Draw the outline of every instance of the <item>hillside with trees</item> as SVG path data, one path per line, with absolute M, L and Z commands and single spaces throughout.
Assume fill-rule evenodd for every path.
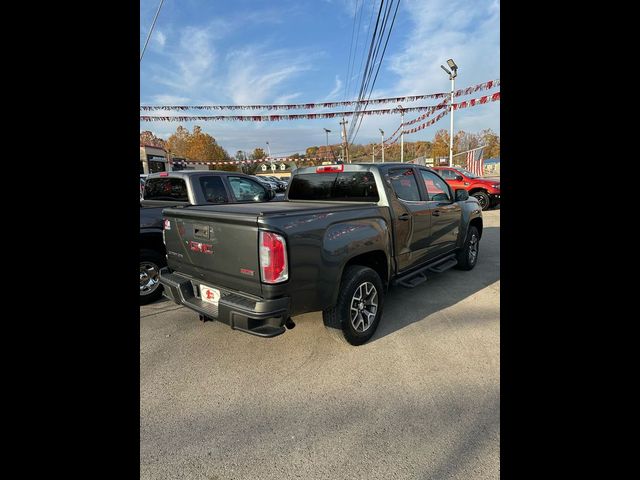
M 238 150 L 232 158 L 224 148 L 217 143 L 214 137 L 202 131 L 201 127 L 195 125 L 192 132 L 179 125 L 175 131 L 166 141 L 153 135 L 150 131 L 140 132 L 140 144 L 156 146 L 166 149 L 174 157 L 182 157 L 192 161 L 213 162 L 259 160 L 267 157 L 266 152 L 258 146 L 248 155 L 243 151 Z M 477 133 L 462 131 L 456 133 L 453 146 L 454 154 L 485 145 L 484 159 L 500 157 L 500 136 L 488 128 Z M 441 128 L 430 141 L 408 141 L 405 136 L 404 149 L 404 160 L 408 161 L 418 157 L 433 158 L 449 158 L 449 131 Z M 288 158 L 300 158 L 315 159 L 311 164 L 320 164 L 324 161 L 337 161 L 343 151 L 340 144 L 329 145 L 308 146 L 303 154 L 295 153 Z M 352 162 L 372 162 L 372 152 L 375 152 L 375 162 L 381 162 L 380 143 L 349 145 L 349 157 Z M 233 171 L 240 171 L 250 174 L 255 174 L 259 164 L 223 165 L 210 166 L 210 169 Z M 401 157 L 399 141 L 385 149 L 385 162 L 400 161 Z M 455 164 L 466 165 L 466 158 L 462 155 L 454 159 Z

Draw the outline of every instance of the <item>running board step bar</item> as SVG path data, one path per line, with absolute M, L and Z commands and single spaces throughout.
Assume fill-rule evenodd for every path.
M 437 273 L 441 273 L 457 265 L 457 258 L 456 254 L 452 254 L 434 263 L 421 268 L 402 277 L 397 278 L 392 281 L 392 285 L 399 285 L 408 288 L 413 288 L 427 281 L 428 278 L 426 273 L 430 272 Z

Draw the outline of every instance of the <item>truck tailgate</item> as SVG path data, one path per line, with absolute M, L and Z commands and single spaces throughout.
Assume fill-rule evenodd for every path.
M 259 296 L 262 294 L 259 269 L 258 244 L 258 228 L 257 215 L 249 213 L 230 213 L 171 208 L 164 211 L 164 219 L 169 222 L 164 231 L 168 262 L 170 268 L 189 275 L 213 287 L 218 286 Z

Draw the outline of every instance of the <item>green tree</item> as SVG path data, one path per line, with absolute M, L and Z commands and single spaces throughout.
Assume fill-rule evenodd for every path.
M 250 156 L 250 158 L 254 160 L 258 160 L 266 158 L 267 156 L 266 152 L 261 148 L 258 147 L 254 149 L 254 150 Z

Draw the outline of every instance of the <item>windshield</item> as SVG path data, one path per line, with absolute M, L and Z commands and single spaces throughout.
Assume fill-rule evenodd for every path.
M 470 178 L 481 178 L 476 175 L 462 168 L 455 168 L 464 175 Z

